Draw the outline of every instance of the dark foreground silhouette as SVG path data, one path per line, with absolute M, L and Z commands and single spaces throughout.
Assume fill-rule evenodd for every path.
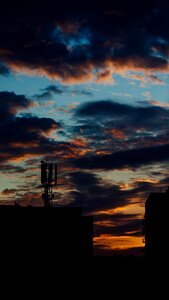
M 0 205 L 0 241 L 1 253 L 11 249 L 11 253 L 19 254 L 44 255 L 45 258 L 51 257 L 55 258 L 60 256 L 65 257 L 88 257 L 93 256 L 93 217 L 82 216 L 82 209 L 75 207 L 23 207 L 19 205 Z M 145 204 L 144 237 L 145 235 L 145 246 L 142 257 L 154 258 L 163 258 L 169 256 L 168 231 L 169 192 L 168 190 L 164 193 L 151 193 L 148 198 Z M 117 252 L 113 254 L 117 258 L 124 255 L 124 252 L 117 256 Z M 100 256 L 99 250 L 95 252 L 95 256 Z M 105 256 L 101 252 L 101 256 Z
M 16 205 L 12 206 L 0 206 L 0 227 L 1 233 L 0 244 L 1 250 L 11 249 L 11 253 L 31 255 L 34 253 L 35 257 L 43 254 L 44 258 L 53 257 L 54 258 L 60 256 L 69 257 L 74 256 L 78 257 L 85 256 L 93 256 L 93 218 L 82 216 L 82 212 L 80 208 L 68 208 L 54 207 L 50 208 L 38 207 L 23 207 Z
M 169 194 L 167 189 L 166 193 L 151 193 L 148 198 L 145 204 L 145 222 L 144 226 L 145 240 L 145 255 L 148 257 L 157 257 L 161 258 L 165 257 L 169 255 L 168 233 L 169 227 Z

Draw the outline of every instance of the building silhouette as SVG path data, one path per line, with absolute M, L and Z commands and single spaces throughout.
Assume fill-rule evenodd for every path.
M 45 258 L 52 257 L 54 259 L 58 257 L 74 257 L 93 256 L 93 217 L 82 216 L 82 209 L 77 207 L 76 208 L 66 207 L 23 207 L 19 205 L 5 206 L 0 205 L 0 229 L 1 233 L 0 240 L 0 245 L 1 249 L 11 249 L 11 253 L 19 253 L 28 255 L 29 254 L 37 256 L 41 255 Z
M 145 217 L 144 224 L 145 246 L 145 255 L 149 257 L 161 257 L 168 256 L 169 254 L 168 234 L 169 232 L 169 190 L 167 189 L 168 190 L 164 193 L 151 193 L 146 201 L 145 206 Z

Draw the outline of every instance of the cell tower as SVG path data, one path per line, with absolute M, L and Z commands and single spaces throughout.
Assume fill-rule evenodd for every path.
M 44 202 L 44 206 L 46 207 L 50 207 L 52 202 L 53 197 L 54 199 L 54 193 L 53 195 L 52 189 L 54 185 L 57 185 L 57 164 L 52 163 L 48 163 L 44 161 L 41 161 L 41 184 L 43 185 L 44 191 L 42 194 L 42 198 Z

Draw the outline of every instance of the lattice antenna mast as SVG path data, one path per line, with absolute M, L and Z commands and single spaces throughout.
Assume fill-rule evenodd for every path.
M 44 161 L 41 161 L 41 184 L 43 185 L 44 191 L 42 194 L 42 198 L 44 202 L 44 206 L 46 207 L 50 207 L 52 205 L 52 201 L 54 197 L 54 195 L 52 191 L 53 186 L 57 185 L 57 164 L 53 163 L 48 163 Z

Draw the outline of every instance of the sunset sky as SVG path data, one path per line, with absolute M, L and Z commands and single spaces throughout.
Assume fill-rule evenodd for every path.
M 142 245 L 142 221 L 144 214 L 144 202 L 151 191 L 165 191 L 169 183 L 169 95 L 168 91 L 169 77 L 169 66 L 168 62 L 169 50 L 169 0 L 127 0 L 97 1 L 88 0 L 82 1 L 23 1 L 22 5 L 15 1 L 1 0 L 0 5 L 0 203 L 11 203 L 15 200 L 24 205 L 43 205 L 41 198 L 42 188 L 40 184 L 40 163 L 42 159 L 58 163 L 58 186 L 54 189 L 55 195 L 54 204 L 61 206 L 82 206 L 85 214 L 95 216 L 94 237 L 95 252 L 112 254 L 115 250 L 124 251 L 137 251 Z

